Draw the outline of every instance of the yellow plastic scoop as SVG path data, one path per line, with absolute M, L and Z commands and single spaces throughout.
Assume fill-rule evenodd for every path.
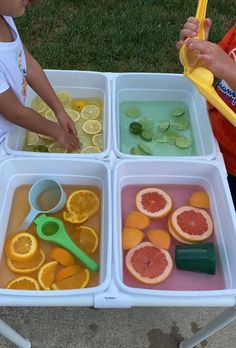
M 191 80 L 202 95 L 216 108 L 221 112 L 228 121 L 236 127 L 236 115 L 230 108 L 219 96 L 216 92 L 213 86 L 214 77 L 211 71 L 207 69 L 201 65 L 197 58 L 198 54 L 198 50 L 189 50 L 185 44 L 180 48 L 179 55 L 180 61 L 184 68 L 184 75 Z M 203 40 L 205 40 L 204 22 L 206 16 L 206 12 L 208 0 L 199 0 L 197 9 L 196 13 L 196 17 L 200 24 L 200 28 L 198 34 L 196 38 Z

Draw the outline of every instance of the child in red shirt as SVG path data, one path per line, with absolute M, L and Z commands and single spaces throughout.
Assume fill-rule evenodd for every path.
M 198 57 L 204 66 L 210 70 L 219 81 L 216 86 L 216 90 L 219 95 L 236 114 L 236 24 L 233 26 L 218 45 L 208 41 L 196 39 L 194 38 L 197 34 L 199 30 L 199 21 L 194 17 L 189 17 L 183 27 L 180 33 L 180 39 L 177 43 L 177 47 L 179 48 L 183 45 L 185 38 L 189 39 L 184 43 L 191 49 L 199 51 Z M 219 111 L 213 107 L 209 105 L 209 112 L 213 131 L 218 142 L 223 155 L 228 173 L 228 180 L 235 207 L 236 207 L 236 129 L 225 117 L 221 115 Z M 207 40 L 212 21 L 208 18 L 204 22 L 205 28 L 205 35 Z

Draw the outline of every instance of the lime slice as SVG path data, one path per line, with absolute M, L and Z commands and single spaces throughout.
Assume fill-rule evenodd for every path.
M 79 120 L 80 116 L 79 112 L 71 109 L 65 109 L 66 112 L 73 121 L 75 122 Z
M 148 130 L 145 130 L 140 134 L 143 139 L 147 141 L 151 141 L 153 137 L 154 133 L 152 131 Z
M 101 132 L 102 128 L 102 126 L 100 122 L 96 120 L 89 120 L 85 121 L 82 127 L 83 131 L 87 134 L 89 134 L 93 135 Z
M 153 153 L 149 146 L 145 145 L 147 144 L 140 143 L 139 145 L 138 143 L 138 148 L 146 154 L 148 155 L 152 155 Z
M 72 97 L 71 97 L 70 93 L 69 93 L 66 91 L 57 91 L 56 93 L 59 99 L 64 107 L 65 108 L 69 108 L 67 109 L 71 108 L 72 101 Z
M 154 142 L 165 143 L 167 142 L 167 136 L 165 134 L 161 133 L 156 133 L 153 137 L 152 139 Z
M 135 118 L 139 117 L 141 114 L 141 112 L 139 108 L 135 106 L 130 106 L 126 108 L 125 113 L 128 117 Z
M 33 147 L 33 151 L 36 152 L 48 152 L 48 148 L 46 146 L 42 145 L 37 145 Z
M 178 131 L 184 130 L 188 128 L 189 124 L 188 120 L 185 118 L 176 118 L 178 119 L 171 120 L 170 124 L 173 129 L 180 130 Z
M 98 133 L 100 134 L 95 134 L 92 138 L 92 143 L 97 147 L 100 149 L 102 149 L 103 145 L 102 136 L 102 134 Z
M 97 119 L 100 115 L 100 111 L 99 107 L 95 105 L 89 104 L 84 106 L 81 111 L 81 116 L 86 120 L 92 120 Z
M 57 143 L 51 143 L 53 144 L 49 145 L 48 150 L 48 152 L 53 153 L 66 153 L 67 151 L 67 149 L 63 146 Z
M 141 149 L 137 147 L 134 147 L 130 149 L 130 154 L 135 155 L 148 155 L 146 153 L 141 150 Z
M 169 121 L 161 120 L 158 125 L 158 129 L 162 132 L 167 130 L 170 126 L 170 122 Z
M 27 132 L 26 141 L 27 146 L 32 146 L 37 144 L 39 140 L 39 138 L 37 134 L 33 132 Z
M 187 137 L 184 137 L 180 136 L 175 139 L 175 144 L 177 147 L 185 149 L 185 148 L 189 148 L 191 145 L 191 139 Z
M 37 112 L 41 114 L 43 114 L 46 110 L 47 106 L 45 102 L 38 96 L 36 96 L 33 100 L 31 104 L 31 108 L 35 110 Z
M 143 130 L 150 130 L 154 128 L 155 123 L 153 119 L 148 117 L 144 117 L 139 120 L 139 121 L 142 125 L 143 126 Z
M 183 108 L 175 108 L 177 109 L 173 109 L 171 112 L 171 116 L 178 117 L 184 115 L 185 111 Z
M 129 127 L 129 131 L 133 134 L 137 135 L 142 133 L 143 129 L 142 125 L 138 122 L 134 122 L 130 123 Z
M 169 128 L 169 129 L 162 133 L 167 137 L 167 143 L 173 145 L 175 141 L 176 137 L 180 136 L 179 135 L 179 134 L 175 132 Z
M 88 146 L 84 148 L 83 148 L 81 152 L 82 153 L 98 153 L 102 151 L 97 147 L 95 146 Z
M 50 109 L 48 110 L 47 110 L 45 114 L 45 118 L 53 122 L 57 122 L 57 119 L 54 112 Z

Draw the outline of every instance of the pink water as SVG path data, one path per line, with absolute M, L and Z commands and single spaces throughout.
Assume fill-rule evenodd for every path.
M 127 252 L 123 251 L 123 262 L 124 276 L 123 280 L 124 284 L 130 287 L 137 288 L 157 290 L 177 290 L 181 291 L 216 290 L 225 289 L 225 279 L 221 264 L 215 236 L 214 235 L 206 241 L 215 243 L 216 250 L 216 274 L 214 275 L 178 270 L 175 266 L 175 246 L 180 244 L 182 244 L 171 237 L 170 253 L 172 257 L 174 266 L 171 275 L 162 283 L 155 285 L 145 285 L 134 278 L 128 271 L 124 262 Z M 135 196 L 140 189 L 147 187 L 158 187 L 166 191 L 171 197 L 174 203 L 173 208 L 175 209 L 181 206 L 186 205 L 189 197 L 194 191 L 199 191 L 204 190 L 203 187 L 196 185 L 153 185 L 149 186 L 141 185 L 129 185 L 124 187 L 121 194 L 122 204 L 122 227 L 129 212 L 136 210 L 135 205 Z M 162 228 L 168 231 L 167 222 L 167 218 L 162 218 L 164 219 L 154 221 L 143 231 L 146 232 L 151 229 L 156 228 Z M 145 237 L 144 242 L 149 240 Z

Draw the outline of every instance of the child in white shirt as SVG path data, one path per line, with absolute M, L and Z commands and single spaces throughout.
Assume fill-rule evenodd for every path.
M 30 54 L 21 42 L 17 29 L 12 18 L 22 16 L 28 3 L 34 1 L 24 0 L 0 0 L 0 141 L 4 138 L 7 133 L 13 128 L 15 124 L 34 132 L 42 134 L 53 138 L 59 143 L 64 146 L 69 150 L 74 150 L 78 148 L 79 144 L 74 123 L 67 114 L 49 82 L 43 70 L 39 64 Z M 54 112 L 57 118 L 58 123 L 51 122 L 32 109 L 25 106 L 27 84 L 43 99 Z

